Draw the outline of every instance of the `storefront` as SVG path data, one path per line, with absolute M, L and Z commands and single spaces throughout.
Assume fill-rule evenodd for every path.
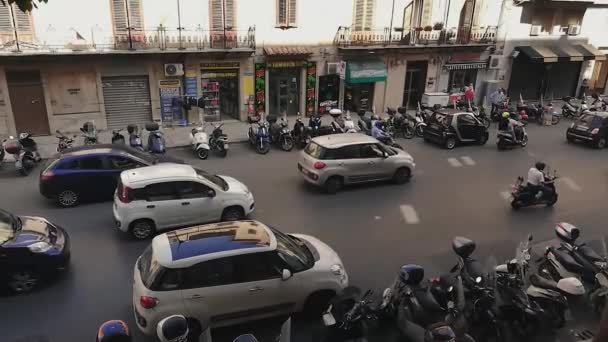
M 334 108 L 338 108 L 340 87 L 340 78 L 338 74 L 331 74 L 327 75 L 319 76 L 318 105 L 318 113 L 323 114 L 327 113 Z
M 605 60 L 606 56 L 589 44 L 563 44 L 548 46 L 520 46 L 515 48 L 513 64 L 508 94 L 512 98 L 517 98 L 521 95 L 525 99 L 532 99 L 547 98 L 554 99 L 566 96 L 575 96 L 583 66 L 590 60 Z
M 376 82 L 385 82 L 387 78 L 387 66 L 381 59 L 374 59 L 372 60 L 354 60 L 346 62 L 346 67 L 344 97 L 344 109 L 354 112 L 365 111 L 372 111 L 374 108 L 374 91 Z
M 206 120 L 240 119 L 239 83 L 239 78 L 240 62 L 216 62 L 214 63 L 201 63 L 201 94 L 204 105 L 203 111 Z

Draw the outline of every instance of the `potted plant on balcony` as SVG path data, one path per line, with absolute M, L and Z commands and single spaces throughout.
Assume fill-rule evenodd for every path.
M 443 30 L 444 26 L 444 23 L 442 22 L 435 22 L 433 26 L 433 30 L 437 30 L 439 31 Z
M 424 31 L 429 32 L 433 30 L 433 27 L 430 25 L 428 25 L 424 27 Z

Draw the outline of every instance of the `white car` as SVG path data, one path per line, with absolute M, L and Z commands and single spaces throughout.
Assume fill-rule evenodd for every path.
M 213 327 L 223 326 L 306 310 L 312 314 L 321 314 L 331 297 L 340 292 L 348 285 L 348 276 L 338 255 L 326 244 L 311 236 L 296 234 L 286 234 L 256 221 L 232 221 L 181 229 L 156 236 L 150 245 L 138 259 L 134 268 L 133 305 L 135 319 L 140 330 L 149 335 L 155 334 L 157 322 L 171 315 L 180 314 L 208 323 Z
M 252 194 L 245 185 L 233 178 L 225 176 L 212 175 L 188 165 L 166 163 L 124 171 L 122 171 L 114 197 L 113 212 L 117 229 L 127 232 L 137 239 L 146 239 L 152 236 L 155 232 L 169 229 L 203 223 L 244 219 L 254 210 L 254 199 Z

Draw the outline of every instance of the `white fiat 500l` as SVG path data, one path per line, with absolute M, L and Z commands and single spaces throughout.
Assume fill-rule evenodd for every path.
M 158 231 L 202 223 L 243 219 L 254 210 L 254 197 L 245 185 L 233 178 L 225 176 L 212 175 L 188 165 L 166 163 L 125 171 L 121 173 L 114 199 L 113 212 L 117 228 L 123 231 L 128 232 L 137 239 L 147 239 Z
M 182 314 L 210 324 L 214 327 L 227 325 L 305 310 L 311 313 L 320 314 L 332 296 L 342 291 L 348 284 L 348 277 L 339 256 L 326 244 L 311 236 L 296 234 L 286 234 L 256 221 L 233 221 L 186 228 L 156 236 L 137 261 L 134 269 L 133 308 L 138 328 L 147 334 L 154 334 L 158 322 L 169 315 Z

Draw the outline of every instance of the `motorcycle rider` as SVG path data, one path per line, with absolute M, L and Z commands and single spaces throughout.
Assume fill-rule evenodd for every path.
M 207 331 L 204 336 L 201 325 L 197 320 L 187 318 L 182 315 L 172 315 L 160 321 L 157 325 L 157 336 L 161 342 L 198 342 L 209 341 Z
M 382 142 L 387 141 L 385 140 L 390 139 L 390 135 L 384 130 L 384 123 L 379 120 L 373 121 L 374 123 L 372 129 L 372 136 Z
M 502 88 L 498 88 L 497 90 L 490 94 L 489 98 L 491 102 L 492 106 L 491 113 L 495 113 L 497 111 L 503 106 L 506 99 L 505 90 Z
M 501 118 L 501 119 L 498 124 L 498 130 L 504 132 L 508 133 L 512 136 L 513 140 L 519 143 L 520 142 L 515 133 L 515 127 L 520 127 L 524 125 L 520 122 L 516 120 L 510 118 L 510 114 L 507 112 L 503 112 Z
M 344 122 L 342 118 L 342 111 L 339 109 L 334 108 L 336 109 L 331 109 L 330 112 L 329 112 L 333 119 L 331 123 L 331 125 L 333 132 L 338 133 L 344 133 Z
M 99 327 L 96 338 L 96 342 L 131 342 L 132 340 L 127 324 L 123 321 L 119 320 L 112 320 L 105 322 Z
M 543 195 L 547 196 L 552 192 L 551 188 L 544 185 L 545 180 L 545 176 L 544 171 L 546 165 L 542 162 L 536 162 L 534 166 L 529 169 L 527 179 L 527 186 L 531 189 L 536 192 L 535 196 L 538 201 Z

